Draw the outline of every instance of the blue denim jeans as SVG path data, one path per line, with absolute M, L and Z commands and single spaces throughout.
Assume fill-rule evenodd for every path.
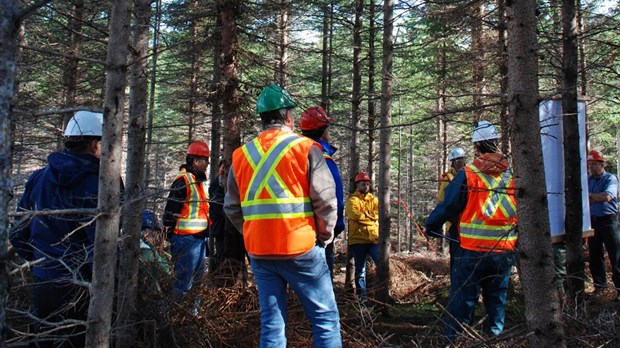
M 447 307 L 448 312 L 460 322 L 469 325 L 473 323 L 474 312 L 481 290 L 486 313 L 488 317 L 483 326 L 484 331 L 488 336 L 496 335 L 502 332 L 504 324 L 506 300 L 509 284 L 509 277 L 514 261 L 514 253 L 477 252 L 458 248 L 454 255 L 453 273 L 449 301 Z M 454 343 L 457 333 L 461 331 L 459 326 L 450 319 L 446 319 L 445 338 L 448 343 Z
M 350 246 L 350 250 L 352 255 L 354 259 L 355 267 L 355 279 L 356 293 L 361 299 L 365 299 L 367 294 L 366 277 L 366 261 L 368 254 L 377 265 L 378 251 L 378 244 L 355 244 Z
M 171 242 L 171 251 L 174 264 L 173 296 L 175 300 L 180 300 L 189 290 L 194 282 L 198 282 L 202 280 L 205 274 L 206 258 L 206 238 L 199 238 L 189 235 L 181 235 L 173 234 Z
M 293 259 L 287 260 L 270 260 L 250 258 L 252 269 L 258 290 L 261 318 L 261 328 L 260 347 L 286 347 L 285 329 L 287 309 L 287 284 L 291 287 L 298 297 L 312 326 L 314 347 L 321 347 L 334 348 L 342 346 L 340 330 L 340 320 L 328 268 L 325 259 L 324 248 L 316 246 L 308 252 Z

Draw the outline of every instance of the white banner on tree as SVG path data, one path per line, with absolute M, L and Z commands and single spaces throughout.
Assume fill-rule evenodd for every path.
M 549 214 L 551 235 L 554 243 L 563 240 L 565 233 L 564 159 L 563 140 L 562 103 L 560 97 L 541 101 L 539 108 L 539 116 L 541 128 L 541 135 Z M 585 101 L 579 100 L 578 107 L 579 139 L 582 195 L 582 207 L 583 211 L 582 228 L 585 237 L 591 233 L 591 227 L 589 205 L 587 190 L 586 135 L 586 106 Z

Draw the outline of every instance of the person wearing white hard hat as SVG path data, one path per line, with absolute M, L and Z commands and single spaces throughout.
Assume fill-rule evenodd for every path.
M 456 175 L 466 164 L 466 155 L 464 149 L 460 147 L 454 147 L 450 152 L 448 158 L 451 162 L 451 166 L 447 172 L 443 173 L 439 181 L 438 194 L 438 203 L 440 203 L 444 200 L 445 190 L 448 185 Z M 458 216 L 456 216 L 444 225 L 444 233 L 448 235 L 450 244 L 449 248 L 450 256 L 450 269 L 452 266 L 452 257 L 458 245 L 458 231 L 457 226 L 458 220 Z
M 38 261 L 31 268 L 33 277 L 32 314 L 41 320 L 33 325 L 33 333 L 42 335 L 37 347 L 83 347 L 85 343 L 85 325 L 89 301 L 88 290 L 75 282 L 90 282 L 92 277 L 92 257 L 95 235 L 94 214 L 84 213 L 75 213 L 70 215 L 23 215 L 16 223 L 10 234 L 10 241 L 19 255 L 29 261 Z M 78 111 L 69 121 L 65 129 L 65 151 L 49 154 L 47 166 L 34 172 L 27 181 L 24 192 L 18 204 L 17 212 L 36 212 L 45 210 L 84 209 L 96 209 L 98 201 L 98 186 L 100 147 L 103 129 L 103 114 L 95 112 Z M 55 328 L 66 320 L 84 321 L 84 325 L 70 325 L 64 328 Z M 45 337 L 48 331 L 53 333 L 53 337 Z
M 499 141 L 500 135 L 494 125 L 487 121 L 480 121 L 473 130 L 472 139 L 476 153 L 480 155 L 471 163 L 458 172 L 445 191 L 445 199 L 431 212 L 426 222 L 426 229 L 429 235 L 436 235 L 446 221 L 458 215 L 458 238 L 459 246 L 453 256 L 454 260 L 451 272 L 451 287 L 447 309 L 452 317 L 446 320 L 445 334 L 446 342 L 453 345 L 462 327 L 452 319 L 468 325 L 474 324 L 474 312 L 481 289 L 487 317 L 482 327 L 487 335 L 498 335 L 503 331 L 510 272 L 515 260 L 514 251 L 517 240 L 516 225 L 517 221 L 514 191 L 514 181 L 511 169 L 505 156 L 499 153 Z

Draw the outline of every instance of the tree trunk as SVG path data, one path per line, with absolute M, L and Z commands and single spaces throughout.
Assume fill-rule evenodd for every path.
M 209 177 L 213 179 L 218 175 L 219 165 L 219 161 L 221 157 L 222 115 L 221 100 L 222 102 L 222 77 L 221 56 L 222 52 L 221 31 L 222 27 L 220 13 L 216 10 L 216 27 L 213 33 L 212 39 L 213 49 L 213 78 L 210 90 L 211 93 L 210 100 L 212 116 L 211 139 L 211 160 L 210 173 Z
M 390 271 L 389 261 L 390 257 L 390 235 L 391 225 L 390 204 L 391 200 L 390 191 L 391 184 L 390 177 L 391 145 L 391 113 L 392 91 L 393 35 L 393 0 L 385 0 L 383 8 L 384 23 L 383 42 L 382 86 L 381 107 L 380 154 L 378 188 L 379 210 L 379 248 L 377 270 L 378 299 L 384 303 L 388 303 Z M 387 314 L 387 306 L 382 313 Z
M 145 158 L 145 187 L 149 187 L 151 177 L 150 172 L 151 165 L 150 158 L 152 152 L 152 145 L 153 123 L 155 108 L 155 98 L 157 70 L 157 62 L 159 46 L 159 40 L 161 20 L 161 0 L 155 0 L 155 21 L 153 37 L 152 56 L 150 76 L 151 74 L 150 82 L 149 105 L 147 119 L 147 128 Z M 157 180 L 156 175 L 154 180 Z
M 581 95 L 586 96 L 589 94 L 589 82 L 587 72 L 587 67 L 586 52 L 585 41 L 581 36 L 585 31 L 584 25 L 583 11 L 581 7 L 581 0 L 576 0 L 575 7 L 576 5 L 576 11 L 578 30 L 578 42 L 579 60 L 578 58 L 580 81 L 580 91 Z
M 188 104 L 188 112 L 189 116 L 188 129 L 188 143 L 195 141 L 194 135 L 196 126 L 198 94 L 199 59 L 199 51 L 198 28 L 197 30 L 198 21 L 196 18 L 196 14 L 199 5 L 197 0 L 192 0 L 189 5 L 191 20 L 190 30 L 191 42 L 191 50 L 190 55 L 191 59 L 190 74 L 189 80 L 190 84 L 190 92 Z
M 471 54 L 472 58 L 475 57 L 472 61 L 473 83 L 473 110 L 474 121 L 478 121 L 486 118 L 484 114 L 483 104 L 483 95 L 485 91 L 486 60 L 485 57 L 484 32 L 483 23 L 485 15 L 485 6 L 487 6 L 483 1 L 472 5 L 472 23 L 471 27 L 472 39 Z
M 328 88 L 331 77 L 330 71 L 331 59 L 330 40 L 332 28 L 333 7 L 332 7 L 330 2 L 322 5 L 323 9 L 322 48 L 322 68 L 321 91 L 321 106 L 330 116 L 330 93 Z
M 497 10 L 498 22 L 497 28 L 498 36 L 498 48 L 499 66 L 498 68 L 500 84 L 501 104 L 499 117 L 502 130 L 500 147 L 502 153 L 507 154 L 509 151 L 509 139 L 510 129 L 508 123 L 508 118 L 506 97 L 508 88 L 508 63 L 506 37 L 506 33 L 505 0 L 498 0 Z
M 367 173 L 371 179 L 374 174 L 373 165 L 375 154 L 374 155 L 375 131 L 375 117 L 376 119 L 375 110 L 375 40 L 376 36 L 375 19 L 375 10 L 376 6 L 373 0 L 371 0 L 369 4 L 369 18 L 368 61 L 368 87 L 367 91 L 368 105 L 368 160 Z
M 514 172 L 518 217 L 520 266 L 526 313 L 526 323 L 529 333 L 529 346 L 534 347 L 566 347 L 564 333 L 558 299 L 554 284 L 554 267 L 550 236 L 543 161 L 539 127 L 536 40 L 536 0 L 523 0 L 507 3 L 509 46 L 509 93 L 508 97 L 510 114 L 513 117 L 511 139 L 513 146 Z
M 134 14 L 135 12 L 131 73 L 127 150 L 125 203 L 122 210 L 122 236 L 119 247 L 120 253 L 118 284 L 117 311 L 115 324 L 116 332 L 116 347 L 133 346 L 136 335 L 136 313 L 140 246 L 141 230 L 141 213 L 145 206 L 144 175 L 148 76 L 147 72 L 149 41 L 149 32 L 151 12 L 151 0 L 134 0 Z
M 583 213 L 582 208 L 581 163 L 579 140 L 577 85 L 578 69 L 578 61 L 577 38 L 578 32 L 576 15 L 575 0 L 562 0 L 563 44 L 562 104 L 563 115 L 563 125 L 565 176 L 565 200 L 566 204 L 565 231 L 567 246 L 567 282 L 570 298 L 577 300 L 576 296 L 582 294 L 584 289 L 584 257 L 582 249 L 582 225 Z
M 222 54 L 221 58 L 223 90 L 222 101 L 223 125 L 226 130 L 223 141 L 224 149 L 224 159 L 227 173 L 232 162 L 232 152 L 241 145 L 240 118 L 238 111 L 240 106 L 238 86 L 237 67 L 237 58 L 238 44 L 236 34 L 236 21 L 239 15 L 238 11 L 239 7 L 238 0 L 218 0 L 218 10 L 220 11 L 222 28 L 221 32 L 222 40 Z M 245 255 L 245 250 L 241 235 L 227 219 L 224 242 L 226 250 L 224 259 L 233 259 L 241 262 L 241 267 L 235 273 L 241 272 L 245 275 L 245 263 L 243 262 Z
M 288 53 L 289 37 L 288 39 L 289 31 L 289 2 L 286 0 L 281 0 L 279 9 L 278 10 L 278 26 L 277 30 L 278 36 L 278 57 L 276 73 L 276 81 L 281 87 L 286 88 L 288 81 Z
M 97 221 L 94 254 L 93 277 L 86 335 L 86 347 L 105 347 L 110 345 L 111 322 L 117 254 L 118 229 L 120 220 L 120 200 L 122 144 L 122 137 L 125 97 L 126 76 L 127 66 L 126 61 L 129 42 L 129 25 L 130 15 L 129 2 L 122 0 L 113 0 L 111 11 L 109 29 L 110 35 L 108 45 L 106 65 L 106 83 L 104 105 L 104 114 L 103 137 L 101 145 L 101 157 L 99 181 L 99 201 L 98 206 L 99 214 Z
M 363 0 L 355 0 L 355 20 L 353 38 L 353 71 L 352 96 L 351 101 L 352 103 L 350 125 L 351 129 L 349 145 L 350 158 L 349 167 L 349 180 L 348 185 L 350 194 L 355 191 L 354 178 L 360 170 L 359 135 L 359 129 L 361 114 L 360 106 L 361 102 L 361 50 L 362 40 L 361 36 L 362 26 Z M 352 289 L 353 270 L 352 255 L 347 251 L 347 257 L 345 276 L 345 289 Z
M 63 68 L 63 103 L 66 110 L 75 107 L 77 86 L 79 75 L 79 62 L 78 58 L 80 53 L 80 46 L 82 39 L 81 31 L 83 22 L 82 17 L 82 13 L 84 6 L 83 0 L 75 0 L 72 5 L 71 14 L 68 25 L 68 29 L 70 33 L 70 41 L 68 46 L 66 62 Z M 68 111 L 62 116 L 60 129 L 64 129 L 69 120 L 73 116 L 74 112 Z M 63 145 L 60 137 L 56 149 L 61 150 Z
M 6 334 L 8 330 L 6 323 L 6 303 L 8 292 L 9 279 L 7 263 L 9 259 L 8 252 L 8 240 L 9 220 L 8 216 L 9 204 L 12 197 L 12 185 L 11 174 L 12 164 L 11 160 L 12 150 L 12 101 L 15 91 L 16 59 L 18 35 L 19 17 L 17 1 L 9 0 L 0 0 L 0 172 L 0 252 L 0 347 L 6 347 Z

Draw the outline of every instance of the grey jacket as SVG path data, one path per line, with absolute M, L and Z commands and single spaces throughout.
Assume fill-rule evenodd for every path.
M 334 179 L 324 159 L 322 152 L 319 147 L 313 146 L 308 155 L 308 169 L 309 195 L 314 211 L 317 230 L 317 240 L 320 244 L 325 245 L 331 242 L 333 238 L 333 232 L 337 218 L 337 203 Z M 231 166 L 228 176 L 227 185 L 227 190 L 224 202 L 224 211 L 238 231 L 243 232 L 243 225 L 244 221 L 241 207 L 240 194 L 235 175 L 234 168 Z M 281 125 L 272 125 L 266 129 L 280 128 L 292 132 L 291 128 Z

